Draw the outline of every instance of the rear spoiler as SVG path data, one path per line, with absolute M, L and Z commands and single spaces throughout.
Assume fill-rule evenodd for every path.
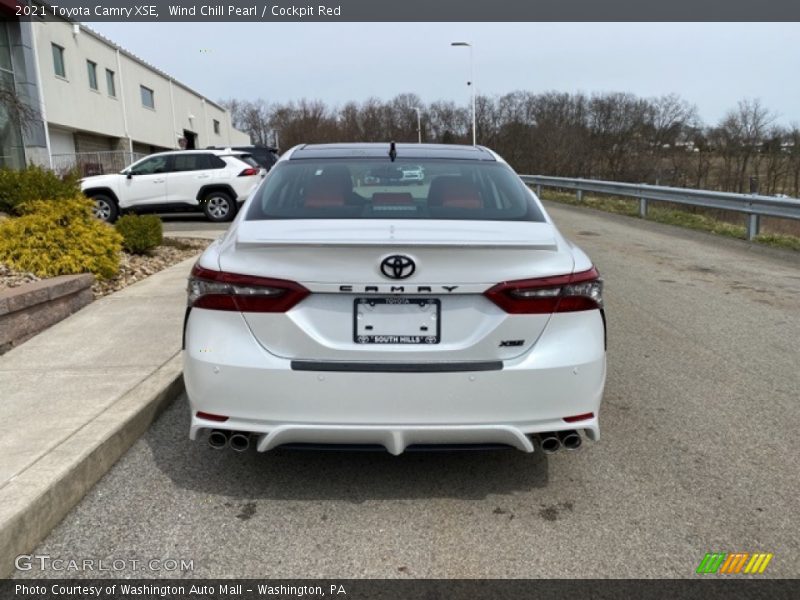
M 499 240 L 495 241 L 455 240 L 442 241 L 432 240 L 389 240 L 379 241 L 352 239 L 326 240 L 303 239 L 295 240 L 257 239 L 253 238 L 245 239 L 239 237 L 236 241 L 236 246 L 240 248 L 303 247 L 350 247 L 363 248 L 367 247 L 388 248 L 396 247 L 443 248 L 482 248 L 489 249 L 493 248 L 556 251 L 557 245 L 555 240 L 508 241 Z

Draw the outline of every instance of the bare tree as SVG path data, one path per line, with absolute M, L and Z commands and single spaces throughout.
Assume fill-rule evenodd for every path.
M 593 96 L 589 103 L 589 124 L 595 165 L 601 177 L 618 180 L 643 179 L 646 168 L 641 165 L 649 159 L 651 148 L 647 135 L 646 126 L 649 107 L 647 101 L 626 93 L 611 93 Z
M 739 192 L 744 192 L 749 171 L 752 167 L 754 173 L 758 173 L 759 150 L 770 126 L 775 118 L 774 114 L 764 107 L 759 100 L 744 99 L 738 103 L 737 109 L 731 111 L 726 115 L 717 129 L 716 136 L 719 142 L 719 148 L 725 170 L 722 178 L 725 182 L 727 188 Z
M 671 94 L 651 99 L 647 102 L 647 109 L 645 129 L 652 158 L 649 167 L 645 166 L 644 180 L 651 180 L 655 183 L 667 184 L 680 179 L 683 175 L 676 166 L 676 155 L 683 157 L 687 154 L 686 134 L 698 121 L 696 108 L 675 94 Z
M 787 136 L 787 133 L 782 127 L 771 127 L 759 149 L 759 154 L 763 168 L 758 170 L 763 176 L 760 188 L 761 193 L 769 195 L 779 193 L 783 188 L 783 182 L 789 172 L 789 154 L 784 151 L 783 144 Z
M 674 94 L 644 99 L 628 93 L 607 93 L 590 96 L 579 93 L 517 91 L 497 97 L 479 96 L 476 100 L 478 142 L 496 149 L 519 172 L 576 177 L 588 177 L 715 189 L 745 191 L 749 175 L 761 176 L 765 193 L 779 193 L 785 189 L 800 194 L 800 127 L 773 128 L 774 115 L 757 100 L 743 100 L 714 127 L 706 127 L 699 118 L 695 107 Z M 230 110 L 234 126 L 249 133 L 255 143 L 270 144 L 278 130 L 284 149 L 300 143 L 339 141 L 416 141 L 416 106 L 422 111 L 426 142 L 471 143 L 471 111 L 448 100 L 425 104 L 416 94 L 401 94 L 387 101 L 371 97 L 362 102 L 349 101 L 340 107 L 330 107 L 320 100 L 303 99 L 287 103 L 231 99 L 220 102 Z
M 264 100 L 260 99 L 253 101 L 242 101 L 235 99 L 221 100 L 218 103 L 230 112 L 233 127 L 244 132 L 248 133 L 253 143 L 259 145 L 270 145 L 274 139 L 274 133 L 270 125 L 271 108 Z
M 17 94 L 13 87 L 0 83 L 0 105 L 7 115 L 10 122 L 18 124 L 23 130 L 28 130 L 37 124 L 41 122 L 39 111 L 32 107 L 22 98 Z
M 786 134 L 785 145 L 782 150 L 786 153 L 788 165 L 787 170 L 787 180 L 786 189 L 790 194 L 796 198 L 800 198 L 800 125 L 795 123 L 791 125 Z

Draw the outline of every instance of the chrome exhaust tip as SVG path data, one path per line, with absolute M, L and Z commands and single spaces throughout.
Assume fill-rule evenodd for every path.
M 246 451 L 249 447 L 250 443 L 250 437 L 248 433 L 244 432 L 236 432 L 231 435 L 229 441 L 231 449 L 237 452 L 242 452 Z
M 568 450 L 577 450 L 582 444 L 582 439 L 579 433 L 573 429 L 568 431 L 561 431 L 558 435 L 560 441 L 564 448 Z
M 227 446 L 229 439 L 227 431 L 221 430 L 216 429 L 211 431 L 208 438 L 208 442 L 211 447 L 215 449 L 220 450 L 224 449 Z
M 546 454 L 552 454 L 558 451 L 561 447 L 561 442 L 557 434 L 550 432 L 539 434 L 539 444 L 542 451 Z

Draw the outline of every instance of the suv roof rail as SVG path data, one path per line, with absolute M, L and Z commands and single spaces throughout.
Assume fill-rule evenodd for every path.
M 221 150 L 223 149 L 230 150 L 231 148 L 236 149 L 245 149 L 243 148 L 252 149 L 264 149 L 275 152 L 279 152 L 279 148 L 274 146 L 257 144 L 243 144 L 235 146 L 216 146 L 212 145 L 205 148 L 208 149 L 214 149 Z

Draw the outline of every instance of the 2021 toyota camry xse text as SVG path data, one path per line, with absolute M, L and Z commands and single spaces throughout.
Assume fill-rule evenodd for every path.
M 203 253 L 190 275 L 184 337 L 184 375 L 191 412 L 190 438 L 204 437 L 213 446 L 244 450 L 252 443 L 260 452 L 287 445 L 357 445 L 383 447 L 394 455 L 417 447 L 510 446 L 526 452 L 579 447 L 582 433 L 591 440 L 599 439 L 598 413 L 606 377 L 605 322 L 600 275 L 588 256 L 559 233 L 536 196 L 498 155 L 483 147 L 386 143 L 307 145 L 288 150 L 249 198 L 226 233 Z M 425 170 L 424 180 L 408 184 L 402 167 Z

